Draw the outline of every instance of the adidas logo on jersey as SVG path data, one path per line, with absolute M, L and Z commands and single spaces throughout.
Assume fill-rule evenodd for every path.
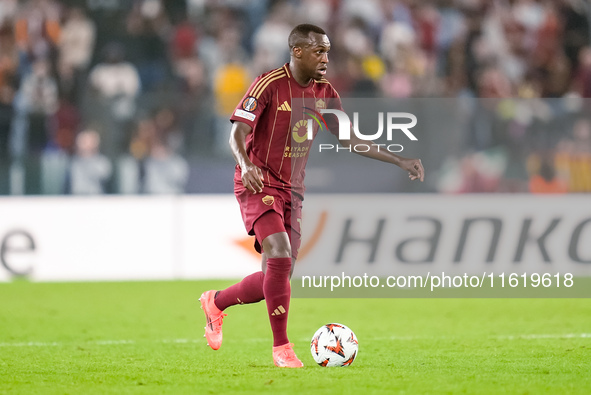
M 288 102 L 287 101 L 283 101 L 285 102 L 280 106 L 277 108 L 281 111 L 291 111 L 291 108 Z

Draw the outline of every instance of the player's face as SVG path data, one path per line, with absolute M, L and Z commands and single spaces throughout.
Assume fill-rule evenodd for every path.
M 329 60 L 328 59 L 328 53 L 330 49 L 330 42 L 327 36 L 325 35 L 314 33 L 310 33 L 311 43 L 303 48 L 302 49 L 302 54 L 301 63 L 309 78 L 319 80 L 325 76 Z

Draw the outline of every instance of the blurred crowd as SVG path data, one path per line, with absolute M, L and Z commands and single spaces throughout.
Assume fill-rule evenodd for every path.
M 586 99 L 591 97 L 590 5 L 584 0 L 220 0 L 1 0 L 0 5 L 0 194 L 30 194 L 175 193 L 207 191 L 191 185 L 202 161 L 217 158 L 231 162 L 227 145 L 230 127 L 227 119 L 255 76 L 289 61 L 287 37 L 294 24 L 308 22 L 326 28 L 332 43 L 328 78 L 343 97 L 448 98 L 471 103 L 464 117 L 457 147 L 438 163 L 429 163 L 435 171 L 428 190 L 448 193 L 501 192 L 591 192 L 591 112 Z M 423 131 L 423 141 L 438 141 L 440 131 Z

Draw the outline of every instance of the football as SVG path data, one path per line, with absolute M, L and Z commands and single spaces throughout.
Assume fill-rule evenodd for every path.
M 344 325 L 336 323 L 331 323 L 323 326 L 316 331 L 311 340 L 311 353 L 314 360 L 322 367 L 332 367 L 337 366 L 341 367 L 350 366 L 355 359 L 358 353 L 358 341 L 353 331 Z

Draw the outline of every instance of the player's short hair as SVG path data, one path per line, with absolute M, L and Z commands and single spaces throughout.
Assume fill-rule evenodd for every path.
M 288 39 L 288 43 L 290 50 L 295 47 L 303 45 L 310 44 L 309 33 L 315 33 L 319 34 L 326 35 L 326 32 L 321 28 L 315 25 L 309 24 L 299 24 L 292 30 L 290 34 Z

